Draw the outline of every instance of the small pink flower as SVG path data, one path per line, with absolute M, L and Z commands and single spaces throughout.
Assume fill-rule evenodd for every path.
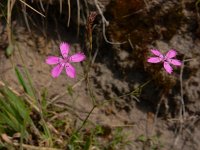
M 75 78 L 76 72 L 75 68 L 69 63 L 74 62 L 79 62 L 83 61 L 86 58 L 84 54 L 85 53 L 79 52 L 71 56 L 68 55 L 68 54 L 70 50 L 70 45 L 67 43 L 64 42 L 60 44 L 60 49 L 62 56 L 63 57 L 50 56 L 46 59 L 46 63 L 50 65 L 52 65 L 56 64 L 56 66 L 52 69 L 51 73 L 52 77 L 56 78 L 57 77 L 59 76 L 63 69 L 64 67 L 66 71 L 66 73 L 70 78 Z
M 173 67 L 172 69 L 171 65 L 180 66 L 182 65 L 180 64 L 182 64 L 180 60 L 174 59 L 173 59 L 177 54 L 178 53 L 174 50 L 170 50 L 165 54 L 167 55 L 163 55 L 160 51 L 156 49 L 152 49 L 151 52 L 157 57 L 150 57 L 147 61 L 147 62 L 152 63 L 156 63 L 163 62 L 164 68 L 169 74 L 171 74 L 173 70 Z

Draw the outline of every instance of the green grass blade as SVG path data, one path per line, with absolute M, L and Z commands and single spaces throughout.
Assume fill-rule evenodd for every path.
M 0 131 L 4 131 L 7 130 L 11 133 L 13 133 L 20 132 L 22 136 L 20 137 L 23 138 L 25 138 L 28 133 L 28 132 L 26 129 L 28 124 L 29 126 L 32 122 L 31 118 L 30 117 L 30 111 L 26 105 L 24 100 L 23 99 L 19 97 L 9 89 L 6 87 L 2 87 L 4 88 L 0 88 L 0 127 Z M 2 130 L 1 128 L 2 126 L 3 128 Z M 21 139 L 22 142 L 23 139 Z
M 26 83 L 23 76 L 19 70 L 18 67 L 15 67 L 15 71 L 19 82 L 22 86 L 25 92 L 31 96 L 32 97 L 34 97 L 34 93 L 31 89 L 29 85 L 27 84 Z
M 89 136 L 86 141 L 86 144 L 84 146 L 84 150 L 89 150 L 92 142 L 92 140 L 91 136 Z
M 8 102 L 9 100 L 10 108 L 13 110 L 15 110 L 14 114 L 15 114 L 19 113 L 20 117 L 25 119 L 27 118 L 28 120 L 26 121 L 30 120 L 29 114 L 29 110 L 28 110 L 24 101 L 25 100 L 23 100 L 10 90 L 8 88 L 4 88 L 4 95 L 7 100 Z

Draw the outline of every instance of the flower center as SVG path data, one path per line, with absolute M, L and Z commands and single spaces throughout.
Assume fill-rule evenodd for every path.
M 67 66 L 67 65 L 70 61 L 70 57 L 64 57 L 66 58 L 61 58 L 59 59 L 59 63 L 63 66 Z
M 68 63 L 69 61 L 69 57 L 65 57 L 63 60 L 63 63 Z

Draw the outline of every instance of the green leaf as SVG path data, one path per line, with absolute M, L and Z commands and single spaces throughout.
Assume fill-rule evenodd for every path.
M 20 117 L 26 120 L 26 121 L 30 120 L 29 113 L 29 111 L 26 106 L 23 100 L 10 90 L 8 88 L 4 88 L 6 89 L 4 90 L 7 98 L 9 99 L 10 104 L 15 111 L 19 113 Z
M 48 93 L 47 89 L 43 89 L 42 92 L 41 97 L 42 101 L 41 99 L 42 108 L 42 112 L 45 114 L 47 114 L 47 95 Z
M 69 95 L 72 96 L 73 96 L 73 90 L 72 86 L 68 86 L 67 90 Z
M 84 146 L 84 150 L 89 150 L 92 142 L 91 137 L 88 137 L 86 141 L 86 144 Z
M 140 135 L 137 139 L 138 141 L 145 142 L 147 141 L 147 139 L 144 135 Z
M 11 43 L 10 43 L 6 49 L 6 54 L 8 57 L 12 55 L 14 47 Z
M 34 93 L 31 89 L 29 85 L 27 84 L 26 83 L 23 76 L 19 70 L 17 66 L 16 65 L 15 70 L 16 74 L 19 82 L 22 86 L 25 92 L 32 97 L 34 97 Z
M 12 131 L 9 133 L 21 132 L 21 134 L 23 130 L 23 138 L 28 133 L 26 130 L 27 125 L 29 125 L 33 122 L 32 121 L 30 117 L 30 111 L 26 105 L 24 101 L 24 100 L 19 97 L 7 87 L 2 87 L 4 88 L 0 88 L 0 127 L 0 131 L 4 131 L 7 130 Z M 2 126 L 3 129 L 1 129 Z

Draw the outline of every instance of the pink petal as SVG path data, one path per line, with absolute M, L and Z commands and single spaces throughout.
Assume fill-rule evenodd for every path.
M 79 62 L 83 61 L 86 57 L 85 57 L 84 53 L 80 52 L 78 53 L 77 53 L 71 56 L 70 59 L 71 62 Z
M 71 78 L 75 78 L 76 72 L 75 68 L 70 64 L 68 62 L 65 66 L 66 70 L 66 74 Z
M 182 64 L 180 60 L 174 59 L 168 59 L 167 61 L 172 64 L 176 66 L 181 66 L 181 64 Z
M 55 78 L 59 76 L 62 71 L 62 70 L 64 66 L 60 64 L 59 64 L 53 68 L 51 72 L 53 78 L 54 77 Z
M 169 50 L 165 56 L 166 59 L 175 57 L 177 54 L 178 53 L 174 50 Z
M 158 50 L 156 49 L 151 49 L 151 52 L 155 55 L 161 57 L 163 57 L 162 53 Z
M 68 55 L 70 49 L 70 45 L 68 43 L 62 42 L 60 45 L 60 50 L 63 57 L 66 58 Z
M 158 63 L 162 61 L 163 60 L 159 57 L 150 57 L 147 61 L 147 62 L 152 63 Z
M 57 64 L 59 63 L 60 59 L 63 59 L 55 56 L 48 56 L 46 60 L 46 63 L 50 65 Z
M 164 62 L 164 68 L 170 75 L 172 73 L 173 69 L 169 64 L 168 62 Z

